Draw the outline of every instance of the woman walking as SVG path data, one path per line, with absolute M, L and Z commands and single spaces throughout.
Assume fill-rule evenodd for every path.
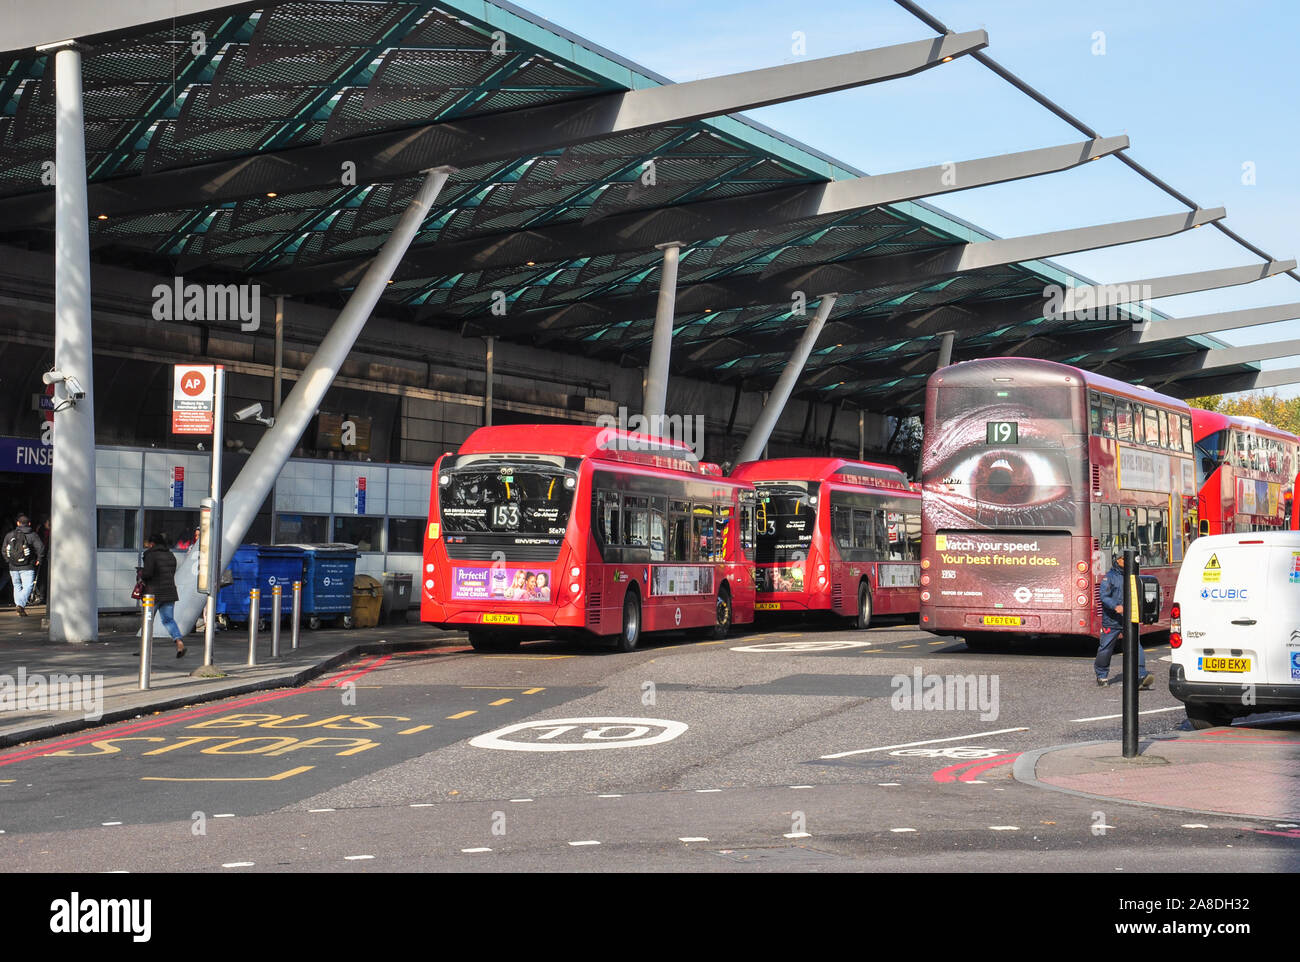
M 182 658 L 186 652 L 182 633 L 174 619 L 174 603 L 179 599 L 175 584 L 176 559 L 167 546 L 167 537 L 160 533 L 146 538 L 140 577 L 144 584 L 145 594 L 152 594 L 155 599 L 157 614 L 177 645 L 176 658 Z

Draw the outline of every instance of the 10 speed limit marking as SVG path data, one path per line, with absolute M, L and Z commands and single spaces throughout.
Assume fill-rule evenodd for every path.
M 839 640 L 776 642 L 734 647 L 730 650 L 740 652 L 767 653 L 812 653 L 845 650 L 870 646 L 870 642 Z
M 532 721 L 515 724 L 477 736 L 468 742 L 474 747 L 510 751 L 563 752 L 646 746 L 672 741 L 688 729 L 687 724 L 676 721 L 644 718 L 610 717 L 593 717 Z

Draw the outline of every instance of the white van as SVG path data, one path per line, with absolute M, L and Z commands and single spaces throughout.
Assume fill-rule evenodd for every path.
M 1188 718 L 1196 729 L 1230 724 L 1235 717 L 1277 710 L 1300 710 L 1300 531 L 1273 531 L 1199 537 L 1191 544 L 1183 560 L 1174 595 L 1170 641 L 1173 661 L 1170 678 L 1170 693 L 1185 703 Z

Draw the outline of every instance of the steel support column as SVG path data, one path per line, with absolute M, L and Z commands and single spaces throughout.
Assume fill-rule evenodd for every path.
M 224 498 L 222 537 L 222 557 L 232 557 L 276 479 L 317 410 L 408 247 L 431 210 L 434 201 L 452 171 L 447 166 L 427 170 L 423 184 L 408 205 L 383 248 L 326 335 L 281 408 L 279 418 L 264 435 Z M 183 631 L 192 627 L 202 605 L 194 583 L 187 579 L 177 585 L 180 598 L 175 607 L 176 620 Z
M 485 391 L 483 425 L 492 426 L 492 420 L 494 373 L 494 346 L 495 338 L 489 335 L 485 339 Z
M 69 382 L 56 383 L 53 427 L 56 451 L 51 480 L 51 532 L 57 550 L 44 560 L 49 566 L 49 606 L 50 640 L 61 642 L 93 642 L 98 639 L 95 433 L 89 240 L 81 63 L 81 50 L 70 42 L 49 49 L 53 52 L 56 97 L 55 272 L 54 365 L 58 372 L 79 382 L 84 396 L 75 399 Z
M 675 300 L 681 243 L 674 241 L 655 246 L 663 252 L 659 291 L 656 309 L 652 343 L 643 398 L 643 411 L 652 432 L 659 435 L 665 413 L 673 329 Z
M 839 294 L 831 293 L 822 295 L 817 311 L 805 330 L 796 348 L 786 365 L 737 457 L 737 464 L 757 460 L 766 447 L 769 438 L 788 400 L 831 310 Z
M 948 366 L 952 363 L 952 359 L 953 345 L 955 337 L 955 331 L 948 331 L 941 334 L 941 341 L 939 349 L 939 355 L 936 369 Z

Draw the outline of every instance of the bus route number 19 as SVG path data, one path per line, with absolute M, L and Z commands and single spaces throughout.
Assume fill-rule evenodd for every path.
M 986 444 L 1018 444 L 1018 422 L 986 422 Z

